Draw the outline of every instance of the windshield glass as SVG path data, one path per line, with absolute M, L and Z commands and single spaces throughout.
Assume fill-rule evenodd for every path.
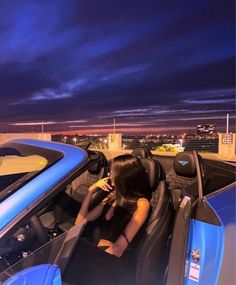
M 31 180 L 43 170 L 49 167 L 61 158 L 62 154 L 52 150 L 47 150 L 42 148 L 34 147 L 26 145 L 13 143 L 10 142 L 0 146 L 0 202 L 4 200 L 8 197 L 18 189 L 27 183 Z
M 42 170 L 47 164 L 47 160 L 43 157 L 38 155 L 34 155 L 23 157 L 13 155 L 9 155 L 4 157 L 0 157 L 0 176 L 4 176 L 30 172 Z
M 11 188 L 3 192 L 4 189 L 8 188 L 12 185 L 17 186 L 14 184 L 21 185 L 23 181 L 27 181 L 27 180 L 47 166 L 47 159 L 41 156 L 37 155 L 24 156 L 12 155 L 7 155 L 5 156 L 0 156 L 0 200 L 7 195 L 4 194 L 11 192 Z

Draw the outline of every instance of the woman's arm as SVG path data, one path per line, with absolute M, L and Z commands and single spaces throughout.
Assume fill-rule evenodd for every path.
M 111 186 L 107 183 L 109 178 L 107 177 L 108 178 L 104 178 L 98 181 L 91 186 L 89 188 L 86 196 L 83 202 L 80 210 L 75 222 L 75 224 L 78 224 L 82 222 L 86 219 L 87 221 L 91 221 L 94 220 L 99 217 L 101 213 L 104 206 L 104 202 L 106 199 L 106 198 L 97 206 L 92 210 L 89 213 L 88 211 L 90 202 L 93 195 L 98 189 L 99 188 L 103 189 L 105 191 L 109 191 L 111 188 Z
M 87 217 L 87 221 L 93 221 L 98 218 L 101 214 L 104 207 L 107 202 L 112 200 L 114 197 L 114 192 L 111 193 L 106 197 L 95 207 L 90 211 L 88 212 Z
M 113 216 L 116 205 L 116 199 L 112 204 L 108 211 L 107 212 L 105 217 L 108 222 Z M 112 199 L 112 196 L 114 199 L 114 192 L 113 192 L 108 196 L 110 196 L 109 199 Z
M 130 221 L 126 227 L 124 231 L 118 238 L 115 243 L 114 243 L 105 251 L 107 252 L 118 257 L 122 256 L 123 253 L 129 244 L 135 236 L 144 223 L 148 216 L 150 205 L 149 201 L 145 198 L 139 198 L 137 202 L 137 208 Z

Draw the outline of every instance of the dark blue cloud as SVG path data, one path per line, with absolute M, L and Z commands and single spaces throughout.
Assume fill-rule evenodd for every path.
M 51 129 L 70 129 L 71 125 L 68 121 L 82 120 L 79 127 L 84 128 L 101 125 L 107 126 L 114 116 L 118 117 L 123 127 L 127 127 L 126 121 L 141 127 L 149 126 L 166 128 L 181 127 L 195 127 L 197 123 L 205 121 L 215 123 L 221 128 L 223 121 L 223 117 L 227 112 L 234 116 L 234 1 L 228 1 L 173 1 L 93 1 L 53 0 L 49 1 L 11 0 L 0 2 L 0 91 L 2 102 L 0 111 L 0 130 L 6 130 L 9 123 L 27 121 L 54 121 L 49 125 Z

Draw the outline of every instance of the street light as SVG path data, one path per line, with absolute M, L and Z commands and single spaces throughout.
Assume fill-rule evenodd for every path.
M 67 136 L 64 136 L 64 143 L 68 142 L 67 141 Z
M 183 139 L 179 139 L 181 149 L 183 146 Z
M 77 138 L 75 136 L 73 139 L 75 146 L 77 142 Z

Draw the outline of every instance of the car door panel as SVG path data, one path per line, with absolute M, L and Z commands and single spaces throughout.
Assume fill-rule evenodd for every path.
M 236 258 L 236 187 L 235 183 L 216 193 L 218 195 L 214 195 L 208 198 L 208 202 L 215 211 L 222 223 L 223 227 L 224 240 L 224 244 L 222 260 L 222 265 L 219 271 L 219 276 L 217 285 L 236 284 L 236 276 L 235 272 Z
M 217 269 L 221 267 L 222 260 L 223 246 L 224 241 L 223 234 L 223 226 L 214 225 L 208 224 L 204 222 L 195 220 L 191 220 L 190 225 L 190 240 L 188 252 L 188 256 L 186 264 L 186 285 L 205 284 L 217 284 L 218 275 Z M 199 260 L 193 258 L 194 251 L 198 251 L 200 258 Z
M 216 192 L 210 196 L 205 198 L 205 202 L 212 210 L 216 217 L 220 221 L 219 225 L 213 223 L 211 218 L 208 222 L 206 217 L 203 221 L 192 219 L 191 218 L 188 242 L 188 249 L 186 265 L 185 285 L 195 285 L 193 284 L 211 285 L 236 284 L 234 268 L 236 259 L 235 255 L 236 249 L 236 228 L 235 191 L 235 187 L 231 186 Z M 193 259 L 191 255 L 194 250 L 199 250 L 200 258 L 198 261 Z M 204 213 L 200 214 L 204 217 Z

